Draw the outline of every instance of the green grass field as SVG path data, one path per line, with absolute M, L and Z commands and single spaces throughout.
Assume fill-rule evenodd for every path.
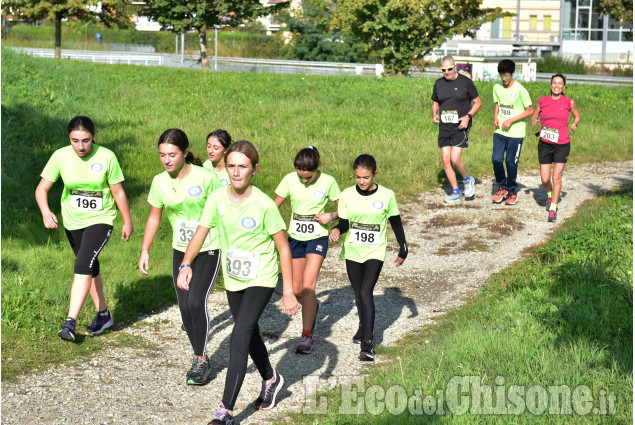
M 138 315 L 155 311 L 173 303 L 175 298 L 170 282 L 170 229 L 165 222 L 150 252 L 151 276 L 145 279 L 136 268 L 148 207 L 146 200 L 151 178 L 162 170 L 155 147 L 160 134 L 168 128 L 179 127 L 188 134 L 195 154 L 205 156 L 205 134 L 217 128 L 227 129 L 235 140 L 251 140 L 261 152 L 261 171 L 255 176 L 255 184 L 271 195 L 284 174 L 293 171 L 293 157 L 299 149 L 311 144 L 321 149 L 323 171 L 334 176 L 342 188 L 353 185 L 351 163 L 361 152 L 375 155 L 379 164 L 378 182 L 395 190 L 399 202 L 406 203 L 422 191 L 446 183 L 436 140 L 436 129 L 430 118 L 431 79 L 381 79 L 233 73 L 206 73 L 194 70 L 108 65 L 34 58 L 2 50 L 2 379 L 8 378 L 95 353 L 121 336 L 114 331 L 105 338 L 80 338 L 80 344 L 63 344 L 55 335 L 66 314 L 74 260 L 63 230 L 45 230 L 33 195 L 39 175 L 52 152 L 68 143 L 65 126 L 74 115 L 89 115 L 97 124 L 96 142 L 116 152 L 126 178 L 124 185 L 130 204 L 136 231 L 128 244 L 114 236 L 100 256 L 107 300 L 118 323 L 131 323 Z M 570 163 L 632 159 L 632 89 L 571 85 L 566 93 L 575 99 L 583 118 L 578 132 L 574 137 Z M 485 106 L 476 118 L 464 158 L 472 175 L 491 174 L 491 146 L 493 111 L 490 83 L 476 83 Z M 519 170 L 537 168 L 536 140 L 534 136 L 527 138 Z M 58 181 L 49 194 L 51 208 L 58 213 L 62 183 Z M 527 84 L 533 100 L 548 93 L 547 83 Z M 95 314 L 89 300 L 77 323 L 82 330 Z M 115 222 L 115 236 L 121 229 L 121 218 Z

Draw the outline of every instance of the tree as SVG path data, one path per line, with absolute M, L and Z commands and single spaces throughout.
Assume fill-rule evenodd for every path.
M 369 47 L 350 36 L 342 34 L 339 30 L 331 31 L 334 14 L 335 4 L 329 0 L 303 0 L 301 8 L 296 10 L 284 10 L 279 15 L 279 20 L 285 24 L 285 30 L 291 33 L 291 39 L 285 47 L 290 57 L 297 60 L 343 62 L 365 62 L 369 60 Z
M 53 20 L 55 27 L 55 58 L 61 58 L 61 21 L 67 18 L 70 23 L 79 21 L 96 23 L 105 27 L 131 27 L 132 23 L 129 18 L 130 2 L 126 0 L 106 0 L 102 1 L 90 0 L 70 0 L 66 1 L 54 0 L 8 0 L 3 2 L 3 14 L 10 14 L 19 19 L 35 20 L 48 19 Z
M 600 0 L 597 6 L 597 11 L 602 14 L 606 14 L 610 17 L 616 19 L 622 27 L 627 22 L 633 23 L 633 0 Z
M 499 8 L 481 8 L 481 0 L 342 0 L 338 3 L 336 24 L 340 26 L 344 33 L 353 35 L 362 40 L 378 53 L 387 72 L 393 75 L 402 75 L 407 74 L 415 58 L 425 55 L 456 35 L 470 36 L 474 37 L 476 32 L 483 24 L 511 14 L 503 11 Z
M 157 21 L 165 28 L 178 34 L 194 29 L 198 35 L 201 53 L 201 69 L 210 69 L 207 51 L 207 29 L 224 26 L 237 26 L 244 23 L 245 19 L 252 19 L 272 13 L 288 6 L 289 0 L 266 7 L 257 0 L 146 0 L 147 7 L 140 13 Z

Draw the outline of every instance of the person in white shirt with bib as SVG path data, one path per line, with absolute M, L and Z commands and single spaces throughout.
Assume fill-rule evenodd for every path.
M 58 228 L 58 220 L 55 214 L 50 210 L 47 197 L 48 192 L 56 180 L 61 177 L 64 183 L 61 201 L 63 224 L 67 237 L 76 256 L 68 316 L 57 336 L 65 340 L 75 341 L 76 321 L 86 298 L 89 292 L 98 312 L 86 330 L 88 334 L 96 335 L 115 324 L 106 303 L 98 256 L 110 238 L 118 206 L 124 221 L 121 236 L 127 242 L 134 230 L 127 200 L 122 184 L 124 177 L 116 157 L 112 151 L 94 143 L 95 127 L 91 119 L 84 116 L 76 116 L 66 125 L 71 145 L 57 150 L 51 157 L 41 174 L 42 178 L 35 192 L 35 197 L 42 214 L 45 227 L 51 229 Z

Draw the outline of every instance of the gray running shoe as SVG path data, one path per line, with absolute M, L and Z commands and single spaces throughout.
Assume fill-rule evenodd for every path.
M 313 343 L 313 339 L 303 334 L 299 343 L 297 344 L 296 349 L 296 353 L 301 354 L 309 354 L 311 351 Z
M 209 383 L 213 377 L 211 368 L 208 359 L 202 360 L 195 356 L 195 360 L 192 368 L 189 373 L 186 381 L 188 385 L 205 385 Z
M 453 191 L 453 192 L 445 197 L 444 202 L 447 203 L 454 203 L 462 200 L 462 197 L 460 193 L 457 193 Z
M 276 397 L 280 389 L 282 388 L 284 381 L 283 377 L 274 370 L 274 381 L 270 383 L 264 382 L 263 383 L 260 399 L 263 401 L 257 406 L 261 410 L 269 410 L 275 407 L 276 401 Z
M 466 182 L 464 182 L 464 196 L 467 198 L 474 196 L 475 191 L 474 186 L 475 188 L 475 179 L 471 176 L 469 176 L 469 180 Z

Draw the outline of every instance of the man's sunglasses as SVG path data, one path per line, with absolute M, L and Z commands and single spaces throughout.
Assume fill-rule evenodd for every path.
M 443 72 L 447 72 L 450 71 L 455 68 L 456 65 L 453 65 L 453 66 L 446 68 L 441 68 L 442 73 Z

